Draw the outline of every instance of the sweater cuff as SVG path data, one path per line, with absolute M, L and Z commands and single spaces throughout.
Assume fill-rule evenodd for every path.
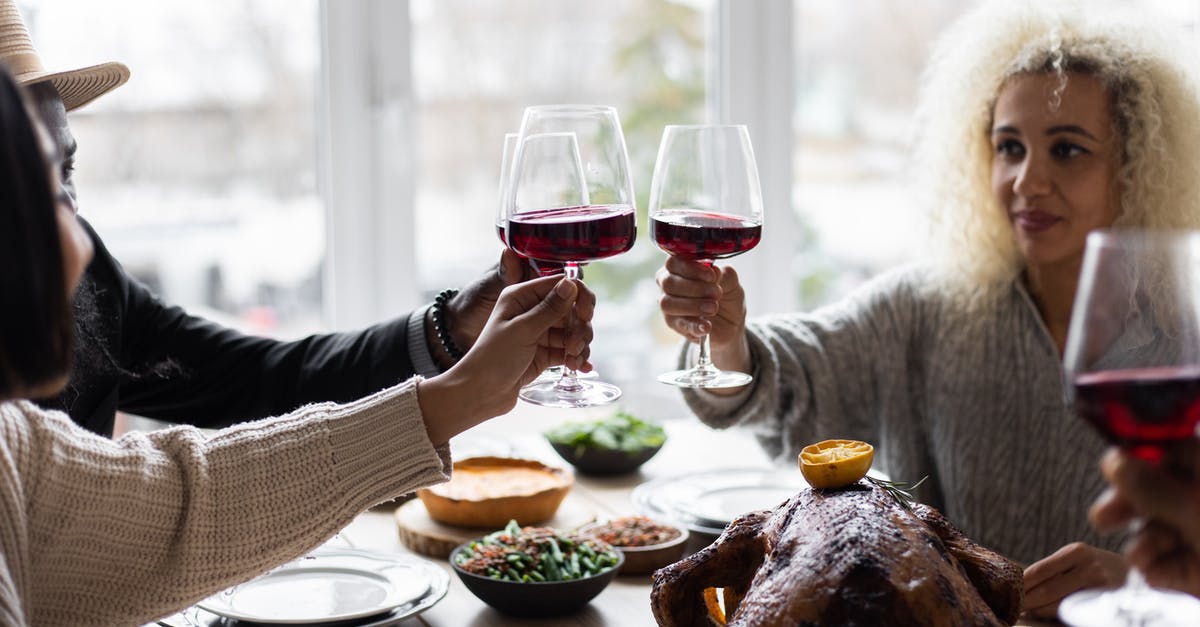
M 748 333 L 751 350 L 751 358 L 754 365 L 751 375 L 753 379 L 749 384 L 742 386 L 736 394 L 728 395 L 719 395 L 702 388 L 682 388 L 685 402 L 697 417 L 705 424 L 713 428 L 724 429 L 737 424 L 741 418 L 741 410 L 752 397 L 756 388 L 761 384 L 762 370 L 760 366 L 761 356 L 756 350 L 756 337 Z M 679 360 L 680 368 L 690 367 L 694 359 L 695 345 L 687 341 L 682 349 Z
M 421 376 L 429 378 L 441 374 L 441 370 L 437 365 L 430 351 L 426 340 L 425 327 L 425 317 L 430 305 L 425 305 L 410 314 L 407 329 L 407 347 L 414 371 Z
M 422 487 L 450 480 L 451 464 L 448 447 L 435 448 L 428 436 L 417 398 L 417 385 L 422 379 L 419 375 L 407 381 L 345 406 L 343 419 L 330 420 L 328 430 L 338 489 L 349 506 L 365 509 Z

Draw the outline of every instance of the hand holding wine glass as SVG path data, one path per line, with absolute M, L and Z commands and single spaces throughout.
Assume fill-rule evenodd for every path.
M 1147 584 L 1177 590 L 1200 597 L 1200 441 L 1193 441 L 1173 448 L 1165 465 L 1172 471 L 1142 461 L 1115 448 L 1107 452 L 1101 464 L 1102 472 L 1112 487 L 1094 505 L 1089 516 L 1094 528 L 1103 533 L 1117 532 L 1126 528 L 1137 515 L 1150 519 L 1131 540 L 1127 552 L 1130 563 L 1144 573 Z
M 505 203 L 507 218 L 506 238 L 511 249 L 524 256 L 542 262 L 563 263 L 567 278 L 579 277 L 579 264 L 624 253 L 632 247 L 636 234 L 633 191 L 624 139 L 616 111 L 610 107 L 574 105 L 528 107 L 524 114 L 513 160 L 512 178 Z M 559 407 L 584 407 L 610 403 L 621 396 L 618 387 L 598 381 L 581 381 L 569 367 L 557 381 L 535 381 L 521 390 L 521 399 L 535 404 Z
M 1064 366 L 1077 413 L 1127 454 L 1166 473 L 1177 472 L 1164 461 L 1177 446 L 1194 446 L 1200 421 L 1200 232 L 1111 230 L 1094 232 L 1088 238 L 1064 356 Z M 1060 605 L 1059 616 L 1070 625 L 1134 625 L 1148 627 L 1167 625 L 1200 624 L 1200 600 L 1185 594 L 1148 587 L 1139 570 L 1131 567 L 1126 585 L 1116 590 L 1085 590 L 1066 597 Z M 1157 525 L 1153 518 L 1134 525 L 1134 536 L 1142 525 Z
M 741 125 L 666 126 L 660 147 L 651 188 L 649 213 L 652 236 L 657 246 L 672 256 L 658 278 L 666 297 L 660 303 L 669 325 L 699 341 L 698 357 L 694 368 L 662 374 L 658 380 L 681 387 L 704 388 L 729 388 L 748 384 L 753 378 L 744 372 L 721 370 L 712 363 L 709 330 L 713 328 L 715 316 L 722 332 L 729 330 L 731 337 L 719 339 L 737 342 L 745 355 L 739 361 L 748 365 L 748 350 L 744 350 L 744 298 L 734 270 L 713 266 L 714 261 L 735 256 L 756 247 L 762 236 L 763 204 L 755 161 L 746 127 Z

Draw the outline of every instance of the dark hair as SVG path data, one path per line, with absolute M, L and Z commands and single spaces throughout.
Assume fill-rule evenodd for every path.
M 73 326 L 54 199 L 48 167 L 31 113 L 11 75 L 0 67 L 0 400 L 66 375 L 71 363 Z

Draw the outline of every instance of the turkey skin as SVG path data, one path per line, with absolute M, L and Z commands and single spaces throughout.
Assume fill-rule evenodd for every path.
M 934 508 L 918 504 L 908 508 L 886 491 L 864 480 L 837 490 L 804 489 L 775 509 L 750 513 L 731 522 L 717 541 L 699 552 L 654 573 L 651 603 L 656 622 L 663 627 L 706 627 L 714 624 L 703 597 L 705 588 L 724 588 L 728 625 L 761 627 L 836 626 L 954 627 L 1012 625 L 1020 614 L 1023 583 L 1020 565 L 969 540 Z

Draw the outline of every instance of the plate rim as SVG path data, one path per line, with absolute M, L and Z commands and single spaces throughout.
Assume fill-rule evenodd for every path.
M 753 489 L 767 489 L 778 490 L 782 492 L 791 492 L 788 498 L 796 493 L 791 486 L 783 484 L 762 484 L 756 485 L 726 486 L 703 491 L 698 496 L 699 499 L 715 493 L 726 492 L 731 492 L 736 490 Z M 684 511 L 698 521 L 715 526 L 720 523 L 723 527 L 733 521 L 740 513 L 727 520 L 720 518 L 707 515 L 713 512 L 693 511 L 686 510 Z
M 729 521 L 717 526 L 720 521 L 710 520 L 674 506 L 670 503 L 664 504 L 656 503 L 653 496 L 657 490 L 683 482 L 700 480 L 706 477 L 717 476 L 727 477 L 734 474 L 756 475 L 759 479 L 773 476 L 786 477 L 789 469 L 785 466 L 758 466 L 746 467 L 718 468 L 700 471 L 681 473 L 653 479 L 636 486 L 630 496 L 631 502 L 645 513 L 660 516 L 678 522 L 693 532 L 717 536 L 721 535 Z M 798 492 L 807 485 L 801 477 L 794 486 Z M 736 485 L 727 485 L 723 487 L 739 487 Z M 743 483 L 741 487 L 753 487 Z M 782 481 L 774 485 L 782 485 Z
M 379 615 L 382 621 L 395 621 L 417 614 L 434 605 L 446 596 L 449 586 L 449 575 L 428 560 L 407 554 L 393 554 L 359 549 L 322 547 L 298 559 L 302 560 L 306 557 L 352 557 L 387 562 L 392 566 L 402 566 L 420 573 L 426 581 L 426 589 L 418 596 L 390 606 L 381 606 L 376 609 L 316 618 L 292 618 L 282 619 L 246 614 L 222 607 L 214 607 L 209 601 L 223 594 L 225 589 L 195 603 L 194 607 L 222 618 L 259 624 L 307 625 L 346 621 Z M 389 580 L 388 576 L 379 572 L 358 568 L 336 567 L 342 571 L 352 571 L 369 575 L 373 578 Z M 292 570 L 290 562 L 242 583 L 248 583 L 285 570 Z M 305 568 L 297 564 L 296 569 Z

